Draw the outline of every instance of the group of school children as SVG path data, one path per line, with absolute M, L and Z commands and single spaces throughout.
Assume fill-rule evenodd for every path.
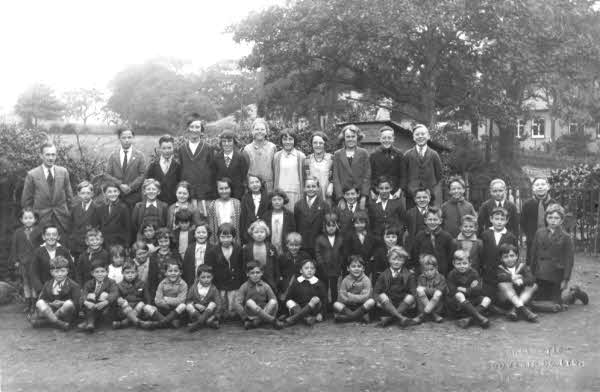
M 184 181 L 168 186 L 148 176 L 141 185 L 142 200 L 131 207 L 122 200 L 122 186 L 110 180 L 101 186 L 105 202 L 98 206 L 93 202 L 94 188 L 87 180 L 77 186 L 78 203 L 71 211 L 72 221 L 70 233 L 63 233 L 60 225 L 48 224 L 38 228 L 36 211 L 25 207 L 20 214 L 21 227 L 14 234 L 11 258 L 21 271 L 29 319 L 33 327 L 49 324 L 64 330 L 76 324 L 79 330 L 92 332 L 100 320 L 109 320 L 114 328 L 133 326 L 148 329 L 179 327 L 184 321 L 191 332 L 203 327 L 218 328 L 224 320 L 239 320 L 247 330 L 264 324 L 279 329 L 302 321 L 311 326 L 331 314 L 336 322 L 359 321 L 369 323 L 372 317 L 378 317 L 380 326 L 396 323 L 404 327 L 428 321 L 440 322 L 451 316 L 463 329 L 475 324 L 487 329 L 490 314 L 501 314 L 511 320 L 539 321 L 536 312 L 560 312 L 578 300 L 587 305 L 588 296 L 578 285 L 569 285 L 574 258 L 573 240 L 561 227 L 566 211 L 550 197 L 548 180 L 539 177 L 532 182 L 533 198 L 524 203 L 521 212 L 508 200 L 505 181 L 497 178 L 490 183 L 491 198 L 477 212 L 465 198 L 465 182 L 457 176 L 448 181 L 450 199 L 434 208 L 431 187 L 415 187 L 406 198 L 414 205 L 406 211 L 395 177 L 381 175 L 374 180 L 375 196 L 369 202 L 358 185 L 341 186 L 342 200 L 332 204 L 316 176 L 306 174 L 299 194 L 271 185 L 255 173 L 241 179 L 219 178 L 215 181 L 216 201 L 196 200 L 198 185 Z M 173 137 L 160 138 L 161 152 L 173 149 Z M 521 230 L 526 238 L 527 257 L 518 255 Z M 429 138 L 414 136 L 418 147 L 424 146 Z M 175 200 L 170 206 L 164 200 Z M 241 180 L 247 189 L 240 189 Z

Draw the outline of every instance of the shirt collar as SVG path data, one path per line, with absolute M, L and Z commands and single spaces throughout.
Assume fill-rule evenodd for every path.
M 53 174 L 54 176 L 54 164 L 53 166 L 49 168 L 44 165 L 42 165 L 43 171 L 44 171 L 44 175 L 47 177 L 49 172 Z
M 428 147 L 427 148 L 427 144 L 426 144 L 423 146 L 422 147 L 417 145 L 416 147 L 418 152 L 422 152 L 424 153 L 426 152 Z
M 462 232 L 460 232 L 457 237 L 457 240 L 469 240 L 473 241 L 477 240 L 477 235 L 474 233 L 469 237 L 464 236 Z
M 255 283 L 253 282 L 249 279 L 248 278 L 248 282 L 250 286 L 254 287 L 259 286 L 263 286 L 263 281 L 261 280 Z
M 316 284 L 318 282 L 318 278 L 315 276 L 314 276 L 307 280 L 312 285 Z M 297 279 L 298 282 L 301 283 L 308 279 L 306 279 L 302 276 L 299 276 Z
M 296 156 L 297 154 L 296 149 L 294 148 L 289 152 L 288 152 L 284 150 L 281 150 L 288 156 Z
M 493 229 L 493 228 L 492 226 L 492 230 L 494 234 L 501 234 L 503 235 L 507 233 L 508 232 L 506 228 L 506 226 L 502 231 L 498 232 Z
M 173 157 L 174 156 L 172 156 L 168 158 L 166 158 L 161 155 L 160 157 L 160 161 L 164 163 L 170 163 Z
M 378 196 L 376 202 L 377 203 L 382 203 L 383 201 L 380 196 Z M 387 198 L 389 199 L 385 200 L 386 203 L 391 199 Z
M 146 208 L 150 207 L 151 206 L 155 206 L 153 207 L 157 208 L 157 201 L 155 200 L 153 201 L 146 201 Z
M 228 153 L 225 152 L 223 153 L 224 157 L 229 157 L 231 160 L 233 156 L 233 151 L 232 151 Z
M 120 151 L 121 152 L 119 153 L 124 154 L 125 150 L 129 155 L 131 153 L 132 149 L 132 147 L 127 148 L 129 149 L 123 149 L 121 146 Z

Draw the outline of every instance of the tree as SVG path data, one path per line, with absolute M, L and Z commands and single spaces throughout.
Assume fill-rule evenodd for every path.
M 62 115 L 65 106 L 55 97 L 55 93 L 50 87 L 40 83 L 36 83 L 30 87 L 20 95 L 14 109 L 15 113 L 23 119 L 26 127 L 33 127 L 37 129 L 39 120 L 52 120 L 58 118 Z
M 100 115 L 104 102 L 104 98 L 102 92 L 93 88 L 82 88 L 78 89 L 72 90 L 64 94 L 64 100 L 66 104 L 66 113 L 67 115 L 83 122 L 84 127 L 87 123 L 88 119 Z

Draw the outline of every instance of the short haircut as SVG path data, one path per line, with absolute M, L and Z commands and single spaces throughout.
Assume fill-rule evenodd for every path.
M 253 232 L 256 229 L 260 228 L 264 230 L 266 234 L 267 238 L 270 234 L 270 230 L 268 226 L 264 220 L 259 220 L 254 221 L 250 226 L 249 225 L 248 232 L 251 236 Z
M 412 128 L 412 132 L 413 134 L 419 129 L 425 129 L 429 135 L 429 129 L 423 124 L 417 124 Z
M 536 176 L 538 177 L 534 177 L 531 183 L 532 185 L 536 183 L 538 180 L 542 180 L 549 184 L 548 178 L 546 177 L 540 176 Z
M 300 233 L 295 232 L 291 232 L 287 234 L 286 239 L 286 244 L 289 243 L 296 243 L 301 245 L 302 243 L 302 237 Z
M 518 257 L 519 255 L 519 248 L 511 244 L 505 243 L 500 245 L 499 250 L 499 258 L 500 262 L 502 258 L 505 254 L 507 254 L 511 251 L 513 251 Z
M 231 188 L 232 188 L 233 181 L 228 177 L 219 177 L 216 182 L 218 188 L 218 184 L 219 182 L 223 183 L 227 183 L 230 189 Z
M 428 211 L 426 213 L 426 217 L 428 217 L 430 215 L 434 215 L 441 219 L 442 215 L 442 212 L 440 208 L 434 206 L 430 206 L 428 209 Z
M 127 261 L 123 264 L 122 269 L 123 273 L 124 272 L 127 270 L 132 270 L 137 271 L 138 268 L 136 263 L 131 261 Z
M 120 189 L 116 182 L 112 181 L 107 181 L 102 184 L 102 192 L 106 192 L 108 188 L 114 188 L 118 190 L 120 193 Z
M 362 221 L 366 223 L 367 227 L 369 226 L 369 221 L 370 223 L 369 217 L 367 212 L 363 210 L 360 210 L 355 212 L 353 217 L 352 219 L 352 223 L 355 223 L 359 221 Z
M 53 270 L 51 269 L 69 268 L 69 261 L 64 257 L 59 255 L 50 260 L 50 269 Z
M 464 214 L 461 218 L 461 225 L 465 223 L 473 223 L 476 227 L 477 225 L 477 217 L 473 215 L 469 214 L 465 215 Z
M 395 235 L 399 238 L 400 238 L 403 231 L 401 227 L 395 224 L 391 224 L 393 225 L 387 225 L 384 229 L 383 235 Z
M 490 183 L 490 189 L 494 187 L 494 185 L 499 184 L 506 188 L 506 182 L 504 180 L 497 178 L 495 179 L 493 179 Z
M 163 144 L 164 143 L 175 143 L 175 141 L 174 137 L 168 134 L 164 134 L 166 135 L 161 136 L 158 141 L 159 146 Z
M 147 187 L 152 186 L 152 185 L 156 187 L 159 192 L 160 192 L 161 189 L 160 182 L 152 178 L 147 178 L 149 179 L 145 179 L 142 185 L 142 191 L 145 191 Z
M 122 245 L 118 244 L 114 244 L 109 247 L 109 255 L 111 258 L 115 256 L 120 256 L 125 257 L 126 255 L 125 249 Z
M 178 182 L 175 188 L 175 190 L 176 190 L 182 187 L 186 189 L 188 191 L 190 198 L 192 194 L 192 188 L 191 184 L 187 181 L 181 181 L 179 182 Z
M 448 179 L 448 187 L 450 188 L 452 184 L 456 182 L 460 184 L 463 189 L 466 189 L 466 184 L 463 178 L 459 176 L 453 176 Z
M 255 260 L 250 260 L 246 265 L 246 272 L 249 272 L 255 268 L 259 268 L 262 272 L 263 271 L 263 267 L 260 262 L 259 262 Z
M 430 254 L 421 254 L 419 257 L 419 262 L 422 268 L 426 266 L 434 266 L 437 270 L 438 266 L 438 262 L 435 256 Z
M 36 222 L 39 222 L 39 214 L 30 207 L 25 207 L 24 209 L 23 207 L 19 213 L 18 218 L 21 221 L 25 213 L 29 213 L 33 214 L 34 218 Z
M 344 185 L 342 189 L 342 191 L 344 194 L 351 190 L 353 190 L 358 193 L 360 193 L 358 188 L 356 186 L 350 185 Z
M 156 230 L 157 228 L 155 224 L 154 223 L 146 222 L 144 223 L 143 223 L 141 227 L 141 231 L 142 233 L 148 228 L 152 228 L 156 235 Z
M 76 192 L 79 193 L 82 189 L 87 188 L 91 188 L 92 193 L 94 191 L 94 187 L 92 183 L 86 180 L 87 181 L 83 181 L 76 185 Z
M 57 230 L 58 232 L 58 226 L 56 224 L 52 223 L 48 223 L 43 227 L 42 232 L 45 235 L 47 232 L 47 230 L 52 228 Z
M 95 258 L 91 260 L 90 272 L 91 270 L 92 272 L 99 268 L 101 268 L 105 270 L 107 270 L 107 266 L 104 260 L 100 258 Z
M 139 240 L 133 244 L 132 249 L 135 252 L 141 250 L 148 251 L 149 249 L 149 248 L 146 242 Z
M 382 127 L 381 127 L 378 132 L 381 134 L 382 133 L 386 131 L 390 131 L 394 133 L 395 133 L 394 129 L 391 127 L 387 125 L 386 125 Z
M 558 213 L 561 217 L 561 219 L 564 219 L 566 212 L 565 214 L 565 210 L 560 204 L 554 203 L 548 206 L 545 212 L 545 217 L 553 213 Z
M 232 223 L 226 222 L 228 223 L 224 223 L 219 226 L 217 232 L 217 236 L 219 236 L 223 234 L 226 235 L 231 235 L 235 239 L 237 235 L 237 231 L 235 227 Z
M 395 254 L 407 260 L 410 256 L 409 254 L 403 247 L 399 246 L 393 246 L 388 250 L 387 254 L 388 260 L 390 259 L 393 254 Z
M 253 173 L 248 173 L 247 176 L 248 184 L 251 177 L 257 178 L 261 185 L 261 190 L 264 190 L 265 188 L 265 182 L 261 175 L 260 175 Z
M 313 142 L 315 137 L 321 137 L 326 144 L 329 139 L 328 137 L 324 132 L 320 131 L 317 131 L 312 134 L 310 140 L 311 144 L 311 146 Z
M 360 263 L 364 268 L 365 266 L 365 262 L 363 258 L 359 255 L 351 255 L 348 260 L 348 267 L 354 262 Z
M 251 130 L 254 130 L 255 126 L 259 124 L 263 124 L 265 126 L 266 132 L 268 135 L 270 131 L 269 125 L 266 119 L 262 118 L 257 118 L 253 121 L 252 125 Z
M 417 188 L 413 193 L 413 197 L 416 197 L 418 193 L 426 193 L 431 200 L 431 193 L 430 189 L 422 187 L 421 188 Z
M 305 258 L 307 259 L 302 260 L 300 264 L 300 267 L 303 267 L 305 264 L 310 263 L 314 266 L 312 267 L 316 266 L 316 264 L 314 260 L 309 258 Z
M 338 141 L 343 142 L 345 138 L 345 132 L 349 130 L 350 131 L 354 133 L 357 137 L 357 141 L 360 142 L 364 138 L 364 134 L 358 126 L 354 124 L 349 124 L 345 126 L 344 126 L 338 135 Z
M 286 192 L 279 188 L 275 188 L 268 196 L 269 200 L 271 200 L 274 198 L 272 197 L 278 196 L 282 198 L 283 200 L 283 204 L 285 205 L 289 203 L 289 198 L 286 193 Z
M 124 132 L 129 131 L 131 132 L 132 136 L 135 136 L 135 134 L 133 130 L 131 128 L 127 127 L 119 127 L 118 129 L 117 127 L 116 133 L 119 139 L 121 137 Z
M 330 212 L 325 213 L 323 218 L 324 222 L 324 226 L 325 225 L 330 222 L 333 222 L 337 224 L 339 220 L 338 214 L 335 212 L 330 211 Z
M 283 144 L 283 138 L 286 136 L 293 138 L 294 142 L 294 146 L 296 146 L 298 141 L 298 136 L 296 132 L 293 128 L 286 128 L 280 131 L 279 140 L 280 144 Z
M 177 266 L 177 268 L 181 271 L 182 268 L 181 265 L 176 259 L 169 257 L 166 261 L 164 265 L 164 270 L 167 271 L 170 266 Z
M 316 182 L 317 186 L 320 187 L 320 183 L 318 178 L 317 177 L 313 175 L 310 175 L 306 177 L 304 181 L 304 184 L 305 186 L 308 181 L 312 181 Z
M 219 139 L 231 139 L 235 140 L 236 136 L 235 132 L 233 130 L 229 129 L 224 129 L 219 135 Z
M 199 276 L 203 273 L 208 273 L 212 275 L 213 273 L 213 269 L 211 265 L 203 264 L 199 266 L 197 270 L 197 276 Z
M 157 229 L 155 235 L 156 239 L 160 239 L 165 238 L 170 240 L 171 238 L 171 232 L 168 228 L 164 227 L 160 227 L 162 228 Z
M 466 258 L 470 263 L 470 256 L 468 252 L 462 249 L 457 249 L 453 254 L 453 261 L 458 259 L 462 259 Z
M 494 207 L 490 215 L 490 218 L 496 215 L 502 215 L 504 218 L 508 218 L 508 212 L 505 208 L 501 207 Z
M 190 128 L 189 127 L 192 123 L 196 121 L 200 121 L 201 125 L 201 132 L 204 132 L 205 128 L 204 127 L 204 123 L 200 115 L 196 113 L 190 113 L 192 114 L 188 115 L 186 122 L 186 128 Z
M 44 153 L 44 149 L 52 147 L 56 148 L 56 146 L 53 142 L 47 141 L 43 143 L 42 143 L 40 147 L 39 151 L 42 155 Z
M 191 223 L 193 219 L 193 213 L 188 209 L 179 209 L 175 214 L 175 223 L 189 222 Z
M 379 185 L 383 183 L 388 183 L 392 188 L 395 185 L 393 181 L 390 177 L 383 175 L 384 176 L 379 176 L 376 180 L 376 186 L 378 187 Z
M 103 234 L 99 229 L 95 228 L 89 228 L 86 232 L 85 237 L 86 239 L 90 237 L 98 237 L 103 238 Z
M 199 221 L 194 230 L 194 234 L 199 227 L 204 227 L 207 232 L 208 236 L 208 238 L 210 238 L 212 234 L 212 231 L 209 224 L 208 220 L 204 219 Z

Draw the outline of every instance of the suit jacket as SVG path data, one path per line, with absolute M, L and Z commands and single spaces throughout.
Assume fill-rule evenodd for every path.
M 493 210 L 496 206 L 496 201 L 493 199 L 489 199 L 480 205 L 478 216 L 478 234 L 479 236 L 487 229 L 491 227 L 490 217 Z M 503 206 L 508 212 L 508 221 L 506 226 L 507 230 L 514 234 L 518 238 L 520 238 L 520 218 L 515 204 L 507 200 L 503 201 Z
M 258 211 L 256 214 L 252 194 L 248 191 L 242 198 L 240 202 L 240 237 L 243 243 L 247 243 L 252 240 L 247 231 L 251 224 L 262 217 L 267 210 L 269 201 L 266 192 L 263 192 L 261 198 L 259 205 Z
M 326 234 L 322 234 L 317 238 L 315 246 L 315 257 L 317 265 L 317 272 L 322 280 L 332 277 L 339 277 L 342 273 L 342 268 L 345 264 L 345 258 L 344 241 L 342 236 L 339 232 L 335 237 L 333 246 L 331 244 L 327 235 Z
M 333 160 L 333 182 L 335 199 L 340 200 L 343 196 L 343 191 L 344 187 L 356 187 L 360 192 L 361 196 L 369 197 L 371 184 L 371 167 L 368 153 L 364 148 L 357 147 L 351 165 L 347 159 L 344 147 L 334 152 Z
M 171 260 L 176 262 L 181 265 L 182 261 L 178 252 L 176 251 L 172 251 L 165 255 L 160 255 L 157 251 L 149 256 L 147 263 L 148 263 L 148 270 L 147 285 L 151 300 L 154 299 L 158 285 L 165 277 L 165 267 L 167 262 Z
M 521 217 L 520 221 L 521 225 L 521 231 L 525 234 L 528 247 L 534 237 L 536 232 L 538 229 L 537 225 L 539 201 L 537 198 L 532 198 L 524 202 L 522 206 Z M 549 205 L 558 203 L 548 195 L 543 201 L 544 210 L 546 210 Z
M 376 237 L 381 237 L 387 225 L 397 225 L 403 228 L 406 214 L 403 204 L 399 199 L 391 199 L 387 201 L 385 210 L 384 210 L 381 202 L 374 201 L 370 201 L 368 205 L 368 213 L 370 221 L 371 231 Z
M 361 243 L 356 232 L 354 230 L 349 236 L 345 237 L 343 246 L 344 250 L 344 261 L 342 267 L 342 274 L 347 275 L 347 268 L 349 264 L 349 257 L 352 255 L 360 255 L 363 259 L 365 263 L 365 274 L 369 275 L 375 270 L 375 255 L 378 249 L 385 246 L 382 240 L 371 233 L 367 233 L 363 243 Z
M 41 227 L 56 220 L 60 225 L 63 232 L 69 232 L 70 228 L 70 214 L 69 210 L 73 197 L 69 174 L 66 168 L 54 165 L 54 185 L 52 191 L 49 187 L 41 165 L 27 172 L 22 194 L 21 201 L 22 207 L 31 207 L 39 214 L 40 218 L 39 224 Z
M 200 142 L 194 154 L 190 149 L 187 141 L 178 150 L 176 156 L 181 164 L 181 179 L 189 182 L 192 186 L 192 193 L 191 197 L 200 200 L 213 200 L 216 192 L 213 159 L 214 151 L 214 147 L 204 142 Z
M 92 220 L 92 225 L 100 230 L 103 234 L 104 238 L 104 242 L 107 247 L 114 244 L 120 244 L 127 248 L 132 244 L 131 235 L 131 217 L 129 209 L 125 203 L 119 201 L 111 208 L 110 215 L 108 204 L 103 204 L 96 209 Z
M 109 255 L 106 250 L 101 248 L 97 251 L 93 252 L 86 250 L 81 253 L 76 261 L 76 267 L 74 272 L 73 270 L 73 278 L 82 286 L 88 280 L 92 278 L 91 273 L 92 260 L 101 260 L 105 267 L 108 269 L 109 261 Z
M 205 296 L 201 296 L 198 291 L 198 282 L 194 282 L 188 289 L 188 293 L 186 299 L 186 304 L 200 304 L 204 306 L 208 306 L 211 302 L 215 303 L 216 307 L 213 312 L 213 314 L 220 314 L 221 312 L 222 303 L 221 296 L 218 289 L 216 288 L 214 284 L 211 284 L 207 293 Z
M 42 289 L 44 283 L 52 279 L 50 272 L 50 256 L 45 246 L 40 246 L 34 250 L 30 266 L 32 287 L 38 292 Z M 66 258 L 69 262 L 69 275 L 72 279 L 74 275 L 73 261 L 69 252 L 65 247 L 59 245 L 56 249 L 56 256 L 61 256 Z
M 381 176 L 385 176 L 389 178 L 393 181 L 392 192 L 395 193 L 402 184 L 401 178 L 402 172 L 402 167 L 404 158 L 403 154 L 400 150 L 393 146 L 388 151 L 381 146 L 380 146 L 370 155 L 371 175 L 371 189 L 376 192 L 377 188 L 377 179 Z
M 535 278 L 532 273 L 529 267 L 523 263 L 517 263 L 515 266 L 518 273 L 522 277 L 523 281 L 523 286 L 532 286 L 535 282 Z M 503 265 L 501 263 L 497 268 L 497 274 L 496 276 L 498 284 L 502 282 L 512 283 L 512 275 L 510 270 Z
M 53 289 L 54 279 L 49 280 L 44 284 L 42 289 L 39 295 L 39 299 L 44 301 L 50 303 L 56 300 L 63 301 L 71 300 L 77 309 L 80 305 L 81 291 L 80 285 L 70 278 L 66 278 L 59 290 L 57 295 L 53 293 Z
M 130 149 L 130 156 L 128 156 L 126 172 L 123 173 L 120 155 L 121 148 L 111 153 L 108 159 L 105 172 L 105 178 L 114 182 L 118 185 L 125 184 L 131 188 L 131 192 L 126 195 L 121 195 L 122 199 L 129 205 L 133 205 L 137 202 L 141 200 L 140 188 L 144 180 L 146 171 L 146 162 L 144 154 L 140 151 L 134 148 Z
M 292 232 L 296 232 L 296 225 L 294 215 L 292 212 L 285 208 L 283 210 L 282 239 L 282 247 L 285 246 L 286 240 L 287 235 Z M 261 219 L 265 221 L 272 235 L 272 218 L 273 210 L 269 208 L 263 215 Z
M 454 237 L 455 237 L 459 234 L 461 225 L 461 218 L 466 215 L 478 216 L 472 204 L 466 200 L 458 201 L 451 199 L 442 204 L 441 208 L 442 212 L 442 228 Z
M 452 269 L 452 261 L 455 244 L 454 240 L 450 234 L 439 227 L 435 232 L 435 248 L 431 240 L 431 233 L 427 228 L 417 234 L 412 245 L 411 254 L 411 263 L 409 268 L 415 268 L 420 271 L 419 256 L 422 254 L 427 254 L 434 255 L 438 262 L 438 270 L 442 275 L 447 276 L 448 272 Z
M 98 206 L 92 201 L 87 209 L 85 211 L 81 202 L 79 202 L 74 204 L 71 209 L 71 222 L 70 224 L 71 230 L 68 243 L 69 248 L 74 255 L 80 254 L 86 250 L 87 246 L 85 242 L 87 230 L 92 226 L 93 217 Z
M 405 247 L 408 251 L 412 246 L 417 234 L 426 228 L 423 214 L 421 214 L 419 210 L 416 206 L 409 209 L 406 214 L 406 229 L 404 241 Z
M 294 205 L 294 214 L 297 231 L 302 235 L 302 248 L 311 255 L 314 255 L 315 244 L 316 238 L 322 231 L 324 220 L 324 215 L 328 209 L 328 205 L 324 202 L 319 193 L 310 207 L 309 208 L 305 195 Z
M 233 245 L 232 253 L 228 261 L 222 251 L 221 246 L 215 246 L 206 252 L 205 260 L 205 264 L 210 265 L 213 269 L 213 284 L 220 290 L 232 291 L 239 289 L 244 280 L 245 274 L 244 264 L 242 258 L 242 248 L 238 245 Z
M 559 228 L 553 233 L 547 228 L 542 228 L 537 231 L 532 242 L 531 258 L 530 262 L 531 268 L 536 277 L 540 279 L 559 283 L 565 280 L 568 281 L 570 278 L 574 261 L 574 247 L 572 237 Z
M 189 244 L 184 256 L 182 263 L 182 279 L 187 283 L 192 284 L 195 282 L 197 273 L 195 256 L 196 242 L 194 241 Z M 204 257 L 204 262 L 205 264 L 207 259 L 206 257 L 210 250 L 213 246 L 207 243 L 205 252 Z
M 248 173 L 249 163 L 246 155 L 242 154 L 239 150 L 234 148 L 232 158 L 229 167 L 226 166 L 223 151 L 219 151 L 215 152 L 213 160 L 215 179 L 216 180 L 220 178 L 226 177 L 230 178 L 232 182 L 231 197 L 240 200 L 244 194 L 246 189 L 246 178 Z
M 18 228 L 13 234 L 11 243 L 11 247 L 9 257 L 9 265 L 14 265 L 15 263 L 19 263 L 21 271 L 28 273 L 34 252 L 43 242 L 41 235 L 41 228 L 38 226 L 34 226 L 31 230 L 28 238 L 23 227 Z
M 160 165 L 160 156 L 157 159 L 149 164 L 145 175 L 145 179 L 152 178 L 159 181 L 161 187 L 158 199 L 170 205 L 177 201 L 175 194 L 176 190 L 176 186 L 179 182 L 181 177 L 181 164 L 173 157 L 167 173 L 164 173 Z
M 135 233 L 140 233 L 144 224 L 146 207 L 146 201 L 142 201 L 137 203 L 136 204 L 132 213 L 132 217 L 131 221 L 132 227 Z M 164 202 L 157 200 L 156 204 L 158 212 L 158 219 L 159 223 L 157 228 L 166 227 L 167 223 L 168 205 Z
M 277 284 L 280 280 L 280 273 L 277 252 L 274 246 L 268 242 L 265 242 L 267 247 L 267 260 L 265 265 L 263 268 L 263 281 L 269 284 L 275 293 L 277 293 Z M 242 254 L 244 269 L 248 262 L 255 260 L 253 249 L 254 244 L 252 241 L 242 247 Z
M 496 282 L 497 268 L 500 263 L 499 256 L 499 247 L 503 244 L 511 244 L 518 248 L 518 242 L 516 237 L 508 231 L 501 237 L 497 246 L 496 244 L 493 230 L 489 229 L 482 233 L 481 239 L 483 244 L 482 260 L 482 276 L 486 284 L 494 285 Z
M 99 293 L 105 292 L 109 295 L 106 300 L 111 304 L 115 303 L 119 295 L 118 287 L 115 281 L 106 277 L 103 281 L 99 290 Z M 96 279 L 91 279 L 86 282 L 83 286 L 81 292 L 81 306 L 87 299 L 87 295 L 95 292 L 96 283 Z M 95 301 L 99 301 L 99 297 L 97 294 Z
M 335 211 L 338 216 L 338 220 L 339 230 L 344 237 L 351 235 L 354 230 L 353 222 L 354 214 L 359 211 L 366 211 L 359 207 L 358 202 L 355 206 L 354 212 L 351 212 L 348 207 L 343 209 L 339 208 L 340 207 L 335 207 Z
M 428 147 L 422 159 L 419 155 L 415 146 L 404 153 L 402 176 L 402 188 L 412 196 L 417 189 L 421 187 L 427 188 L 436 196 L 441 193 L 441 188 L 435 186 L 440 183 L 443 175 L 441 159 L 436 151 Z M 440 199 L 438 204 L 442 204 Z

